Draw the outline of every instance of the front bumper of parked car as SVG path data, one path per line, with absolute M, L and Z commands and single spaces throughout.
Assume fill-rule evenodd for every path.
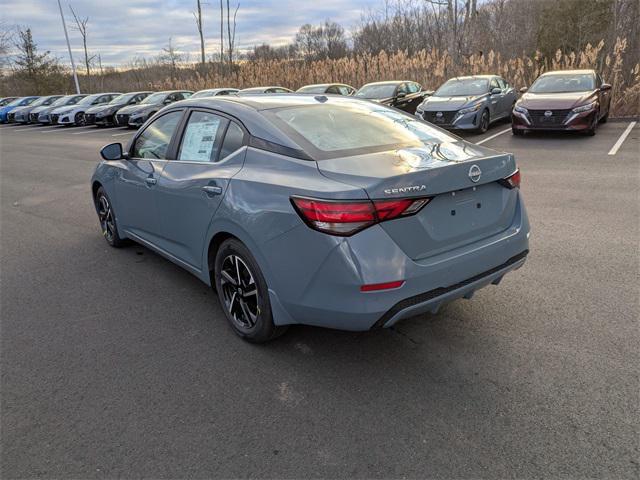
M 129 116 L 128 122 L 128 126 L 138 128 L 148 119 L 149 115 L 149 114 L 144 113 L 144 114 L 133 115 Z
M 524 265 L 529 246 L 529 222 L 520 196 L 511 224 L 506 230 L 478 241 L 422 259 L 411 259 L 378 224 L 336 243 L 334 238 L 324 238 L 306 226 L 301 226 L 280 237 L 275 251 L 270 256 L 272 260 L 289 259 L 296 245 L 304 244 L 312 248 L 315 242 L 333 242 L 334 248 L 316 244 L 316 251 L 328 251 L 327 256 L 316 255 L 315 273 L 303 281 L 306 286 L 298 293 L 293 293 L 290 288 L 278 288 L 279 279 L 267 278 L 274 287 L 270 292 L 275 324 L 301 323 L 339 329 L 359 331 L 391 326 L 402 319 L 426 312 L 435 312 L 445 303 L 458 298 L 471 298 L 475 291 L 488 285 L 499 283 L 505 274 Z M 380 291 L 362 292 L 361 285 L 384 283 L 393 280 L 402 280 L 401 287 Z
M 63 113 L 65 114 L 61 114 L 57 115 L 57 121 L 54 123 L 65 125 L 70 125 L 75 124 L 75 120 L 73 115 L 70 113 Z
M 512 127 L 517 130 L 558 130 L 583 131 L 592 128 L 598 111 L 595 108 L 588 111 L 575 113 L 570 109 L 550 109 L 546 110 L 540 109 L 527 109 L 527 113 L 514 110 L 512 113 Z
M 479 127 L 481 109 L 466 113 L 459 113 L 459 110 L 447 111 L 446 110 L 417 110 L 415 115 L 426 121 L 443 128 L 453 130 L 473 130 Z

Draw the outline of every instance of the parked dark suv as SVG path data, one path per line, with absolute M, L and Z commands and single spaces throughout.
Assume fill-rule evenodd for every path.
M 601 76 L 593 70 L 551 71 L 539 76 L 529 89 L 525 87 L 520 90 L 524 94 L 515 105 L 512 114 L 512 130 L 514 135 L 520 135 L 530 130 L 559 130 L 580 131 L 590 135 L 595 135 L 595 131 L 599 122 L 607 122 L 611 100 L 611 85 L 604 83 Z
M 355 97 L 360 98 L 367 99 L 403 110 L 413 114 L 426 96 L 430 95 L 432 92 L 423 91 L 422 87 L 419 83 L 411 81 L 385 81 L 365 84 L 355 93 Z

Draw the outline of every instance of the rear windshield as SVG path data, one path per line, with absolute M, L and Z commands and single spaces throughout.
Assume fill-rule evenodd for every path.
M 488 92 L 488 87 L 489 83 L 487 79 L 451 79 L 442 85 L 433 95 L 437 97 L 454 96 L 469 96 L 480 95 Z
M 570 74 L 564 75 L 554 74 L 539 77 L 533 84 L 528 92 L 537 93 L 559 93 L 576 92 L 593 90 L 595 87 L 595 77 L 591 74 Z
M 287 107 L 274 110 L 266 114 L 273 115 L 276 124 L 315 159 L 335 158 L 341 156 L 348 156 L 407 147 L 420 147 L 430 143 L 438 143 L 456 141 L 454 137 L 412 116 L 381 105 L 353 101 L 342 104 L 327 104 Z

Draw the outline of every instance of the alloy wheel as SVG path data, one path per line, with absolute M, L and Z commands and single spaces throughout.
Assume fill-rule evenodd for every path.
M 248 266 L 238 255 L 233 254 L 226 256 L 222 263 L 220 274 L 220 282 L 224 303 L 231 317 L 238 326 L 243 329 L 249 329 L 255 326 L 259 312 L 259 299 L 257 287 L 253 274 Z
M 114 237 L 115 233 L 115 225 L 113 217 L 113 212 L 109 201 L 105 195 L 101 195 L 98 199 L 98 215 L 103 234 L 109 243 L 113 242 Z

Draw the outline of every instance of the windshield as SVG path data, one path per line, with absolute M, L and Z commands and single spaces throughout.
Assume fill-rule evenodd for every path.
M 30 104 L 31 106 L 35 107 L 43 105 L 46 105 L 48 100 L 50 100 L 50 97 L 41 97 L 37 99 Z
M 456 141 L 454 137 L 411 116 L 380 105 L 356 102 L 341 104 L 306 105 L 299 107 L 289 107 L 276 110 L 275 116 L 285 132 L 291 134 L 295 141 L 308 145 L 310 151 L 316 151 L 314 157 L 326 157 L 345 156 L 404 147 L 421 147 L 428 143 L 439 143 Z
M 111 105 L 114 105 L 128 103 L 135 95 L 135 93 L 126 93 L 128 94 L 123 94 L 119 95 L 112 100 L 107 104 Z
M 539 77 L 533 84 L 528 92 L 537 93 L 558 93 L 577 92 L 593 90 L 595 87 L 595 79 L 593 74 L 571 74 L 563 75 L 553 74 Z
M 433 95 L 438 97 L 459 96 L 471 96 L 480 95 L 488 92 L 489 81 L 486 79 L 451 79 L 443 84 Z
M 309 86 L 303 87 L 297 90 L 297 92 L 302 93 L 325 93 L 327 89 L 327 85 L 321 85 L 319 86 Z
M 101 96 L 98 94 L 95 95 L 90 95 L 77 102 L 77 105 L 89 105 L 95 100 Z
M 7 107 L 8 106 L 16 106 L 20 104 L 22 102 L 23 98 L 18 98 L 8 103 Z
M 372 85 L 366 85 L 361 88 L 356 92 L 355 96 L 358 97 L 370 99 L 378 99 L 389 98 L 394 96 L 397 85 L 395 84 L 376 84 Z
M 166 98 L 168 94 L 160 92 L 161 93 L 156 93 L 149 96 L 144 99 L 140 104 L 154 104 L 163 102 L 165 98 Z
M 216 92 L 215 90 L 203 90 L 198 92 L 197 92 L 190 97 L 193 98 L 201 98 L 206 97 L 215 96 Z

